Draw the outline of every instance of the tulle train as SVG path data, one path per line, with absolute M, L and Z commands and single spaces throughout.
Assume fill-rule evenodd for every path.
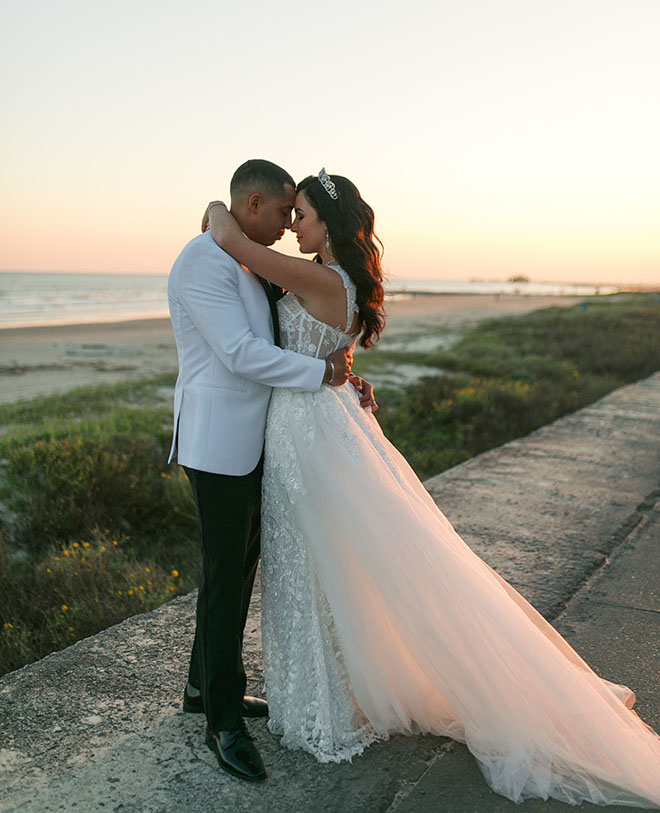
M 428 732 L 466 742 L 491 788 L 517 802 L 527 797 L 554 798 L 574 804 L 583 800 L 598 803 L 660 807 L 660 739 L 631 709 L 635 697 L 629 689 L 601 680 L 529 603 L 470 550 L 432 500 L 403 457 L 385 439 L 376 420 L 361 410 L 351 388 L 324 388 L 316 394 L 275 391 L 268 423 L 264 488 L 264 562 L 267 581 L 270 523 L 286 521 L 306 551 L 308 574 L 298 574 L 301 583 L 315 581 L 327 605 L 330 630 L 360 720 L 352 726 L 368 724 L 376 738 L 395 732 Z M 267 685 L 279 704 L 287 704 L 286 675 L 271 655 L 280 642 L 272 628 L 264 640 Z M 339 722 L 328 709 L 329 733 L 347 727 L 345 709 Z M 274 716 L 286 720 L 283 709 L 275 707 Z M 283 732 L 295 741 L 295 732 Z

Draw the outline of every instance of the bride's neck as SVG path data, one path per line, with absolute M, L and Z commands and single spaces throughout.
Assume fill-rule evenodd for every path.
M 324 250 L 320 250 L 318 254 L 321 260 L 324 265 L 338 265 L 336 258 L 331 254 Z

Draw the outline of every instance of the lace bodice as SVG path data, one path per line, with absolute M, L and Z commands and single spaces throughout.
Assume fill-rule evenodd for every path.
M 355 285 L 345 271 L 338 266 L 329 266 L 341 276 L 346 291 L 347 309 L 346 325 L 343 330 L 331 326 L 319 320 L 306 311 L 294 293 L 287 293 L 277 304 L 280 323 L 280 339 L 282 347 L 302 354 L 319 358 L 325 358 L 336 350 L 354 342 L 355 337 L 349 333 L 357 309 Z

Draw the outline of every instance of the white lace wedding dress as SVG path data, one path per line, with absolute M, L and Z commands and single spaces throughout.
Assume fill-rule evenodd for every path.
M 351 385 L 304 394 L 276 388 L 273 393 L 267 425 L 262 520 L 263 650 L 271 732 L 281 734 L 283 745 L 306 750 L 322 762 L 349 760 L 372 742 L 394 732 L 429 732 L 466 742 L 492 789 L 516 801 L 529 797 L 554 797 L 563 801 L 660 807 L 660 739 L 631 709 L 635 697 L 629 689 L 602 681 L 530 604 L 469 549 L 442 514 L 402 456 L 384 437 L 375 418 L 362 410 Z M 353 340 L 346 332 L 326 326 L 306 312 L 292 293 L 278 302 L 283 347 L 322 358 Z M 339 268 L 347 293 L 347 327 L 355 311 L 355 289 L 347 274 Z

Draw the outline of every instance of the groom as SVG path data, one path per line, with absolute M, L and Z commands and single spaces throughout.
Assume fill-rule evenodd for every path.
M 316 391 L 323 383 L 338 386 L 348 379 L 352 362 L 352 351 L 343 348 L 324 360 L 280 349 L 276 299 L 283 293 L 241 265 L 214 243 L 209 231 L 189 241 L 173 265 L 168 284 L 169 305 L 180 367 L 174 395 L 174 430 L 170 461 L 175 456 L 190 480 L 197 508 L 202 548 L 202 576 L 198 595 L 196 629 L 183 705 L 184 711 L 206 713 L 207 724 L 206 743 L 214 752 L 221 767 L 233 775 L 253 781 L 267 777 L 260 756 L 245 727 L 243 718 L 268 716 L 266 701 L 244 696 L 246 677 L 242 659 L 243 634 L 260 550 L 261 483 L 266 416 L 272 387 L 284 387 L 299 391 Z M 247 236 L 267 247 L 280 239 L 290 224 L 295 197 L 295 183 L 286 171 L 266 160 L 249 160 L 237 169 L 230 184 L 231 211 Z M 371 387 L 356 380 L 364 407 L 371 403 Z

